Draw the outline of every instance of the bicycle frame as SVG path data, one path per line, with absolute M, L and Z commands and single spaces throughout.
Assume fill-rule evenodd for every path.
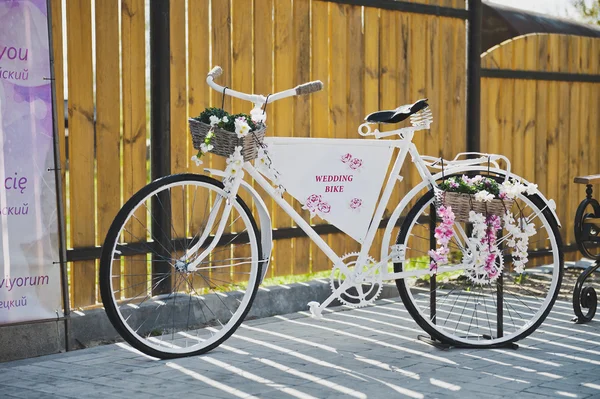
M 443 159 L 427 156 L 421 156 L 412 140 L 416 131 L 429 129 L 430 120 L 426 116 L 423 123 L 387 132 L 371 131 L 367 122 L 358 128 L 359 135 L 380 138 L 398 135 L 401 139 L 391 140 L 382 140 L 380 144 L 400 149 L 389 175 L 369 226 L 356 263 L 360 265 L 365 263 L 383 215 L 391 197 L 396 180 L 402 180 L 400 172 L 409 153 L 422 181 L 406 194 L 394 211 L 390 220 L 395 221 L 407 205 L 422 189 L 435 187 L 443 172 L 434 175 L 428 169 L 432 167 L 441 169 L 440 163 Z M 348 271 L 341 259 L 290 204 L 278 194 L 269 181 L 249 162 L 245 162 L 243 168 L 296 223 L 336 266 Z M 506 157 L 494 154 L 472 153 L 460 153 L 452 161 L 443 161 L 446 175 L 483 170 L 482 164 L 487 164 L 487 170 L 500 176 L 520 178 L 510 173 L 510 162 Z M 390 242 L 392 227 L 388 224 L 385 231 L 379 262 L 369 267 L 378 269 L 383 280 L 391 280 L 421 276 L 431 273 L 428 269 L 389 273 L 387 269 L 388 262 L 392 259 L 397 262 L 403 261 L 403 249 L 396 246 L 386 248 L 386 243 Z M 207 83 L 216 90 L 221 90 L 229 95 L 256 103 L 264 103 L 299 94 L 298 87 L 275 94 L 267 99 L 259 95 L 250 95 L 222 87 L 214 83 L 214 77 L 221 75 L 221 69 L 217 66 L 208 74 Z M 225 227 L 220 224 L 210 246 L 187 267 L 189 271 L 195 270 L 197 266 L 216 245 Z M 352 274 L 337 291 L 344 289 L 350 285 L 364 281 L 362 271 Z M 465 232 L 458 223 L 456 236 L 462 238 L 463 246 L 473 250 Z M 190 258 L 204 243 L 201 238 L 179 261 L 183 261 Z M 464 263 L 453 266 L 443 266 L 438 269 L 438 273 L 464 269 Z M 548 205 L 560 226 L 553 201 L 548 201 L 539 191 L 538 194 Z M 234 184 L 234 188 L 229 195 L 235 196 L 244 174 L 239 174 Z M 231 207 L 228 200 L 221 220 L 226 219 Z M 506 164 L 505 170 L 499 167 L 498 160 L 503 160 Z M 325 139 L 300 139 L 313 141 L 317 145 Z M 463 156 L 479 156 L 471 159 L 458 159 Z M 214 220 L 205 228 L 211 232 Z M 224 175 L 221 171 L 206 170 L 209 172 Z

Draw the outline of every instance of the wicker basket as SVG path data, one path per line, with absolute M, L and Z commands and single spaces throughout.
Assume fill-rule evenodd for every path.
M 500 217 L 505 214 L 506 210 L 510 210 L 514 201 L 513 199 L 495 199 L 489 202 L 484 202 L 476 201 L 474 195 L 470 194 L 452 192 L 448 192 L 441 190 L 435 190 L 436 201 L 436 209 L 442 206 L 451 207 L 454 214 L 456 222 L 469 222 L 469 213 L 471 210 L 484 215 L 496 215 Z
M 234 151 L 236 146 L 242 146 L 241 154 L 243 155 L 244 161 L 249 161 L 257 158 L 258 152 L 258 147 L 263 140 L 266 132 L 266 125 L 260 124 L 257 130 L 251 132 L 242 138 L 238 138 L 236 133 L 224 130 L 217 127 L 214 128 L 214 135 L 211 140 L 213 148 L 210 152 L 223 157 L 229 157 Z M 197 120 L 190 118 L 189 123 L 194 148 L 199 150 L 207 135 L 210 130 L 210 125 Z

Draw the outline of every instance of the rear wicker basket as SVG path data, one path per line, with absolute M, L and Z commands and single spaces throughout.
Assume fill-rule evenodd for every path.
M 234 151 L 236 146 L 242 146 L 241 154 L 243 155 L 244 161 L 249 161 L 257 158 L 258 152 L 258 147 L 263 140 L 266 132 L 266 126 L 261 123 L 257 129 L 249 133 L 244 138 L 238 138 L 236 133 L 224 130 L 218 127 L 214 127 L 214 134 L 210 142 L 213 148 L 210 152 L 223 157 L 229 157 Z M 189 124 L 194 148 L 199 150 L 207 135 L 210 130 L 210 125 L 192 118 L 189 118 Z
M 472 211 L 486 215 L 496 215 L 501 217 L 505 214 L 506 210 L 510 210 L 514 201 L 513 199 L 495 199 L 489 202 L 484 202 L 476 201 L 474 195 L 470 194 L 451 192 L 435 189 L 435 195 L 436 199 L 435 202 L 438 209 L 442 206 L 451 207 L 454 214 L 456 222 L 469 222 L 469 212 Z

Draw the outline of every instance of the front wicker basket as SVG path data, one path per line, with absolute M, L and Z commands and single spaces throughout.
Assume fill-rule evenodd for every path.
M 266 132 L 266 125 L 260 124 L 257 129 L 249 133 L 244 138 L 238 138 L 236 133 L 232 132 L 216 127 L 214 129 L 214 135 L 210 142 L 213 148 L 210 152 L 223 157 L 229 157 L 234 151 L 236 146 L 242 146 L 241 154 L 243 155 L 244 161 L 249 161 L 257 158 L 258 154 L 258 147 L 263 140 Z M 211 127 L 207 124 L 195 119 L 189 118 L 189 124 L 194 148 L 199 150 L 201 145 L 204 141 Z
M 435 190 L 436 204 L 436 209 L 442 206 L 451 207 L 454 214 L 456 222 L 469 222 L 469 212 L 472 211 L 486 215 L 494 215 L 502 217 L 508 209 L 510 210 L 514 201 L 513 199 L 495 199 L 489 202 L 484 202 L 476 201 L 474 195 L 470 194 L 452 192 L 448 192 L 441 190 Z

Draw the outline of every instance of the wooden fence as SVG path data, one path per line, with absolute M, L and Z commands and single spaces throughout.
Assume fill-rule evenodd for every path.
M 325 84 L 325 91 L 310 96 L 281 101 L 269 107 L 269 135 L 356 138 L 356 129 L 366 114 L 379 109 L 388 109 L 422 98 L 429 98 L 435 119 L 432 130 L 415 136 L 417 147 L 423 154 L 449 156 L 466 149 L 466 14 L 464 0 L 436 0 L 413 2 L 415 7 L 406 7 L 406 2 L 374 1 L 361 6 L 358 1 L 289 0 L 170 0 L 170 77 L 170 134 L 170 172 L 199 171 L 189 160 L 193 152 L 187 127 L 187 117 L 196 115 L 207 106 L 221 106 L 221 94 L 209 91 L 204 78 L 212 66 L 221 65 L 225 72 L 219 83 L 243 91 L 267 94 L 320 78 Z M 68 131 L 61 125 L 60 140 L 68 226 L 68 249 L 71 302 L 75 308 L 97 304 L 97 259 L 106 231 L 122 203 L 150 180 L 150 139 L 146 34 L 149 22 L 144 0 L 104 0 L 95 4 L 94 14 L 88 1 L 71 1 L 63 11 L 60 1 L 52 2 L 58 114 L 62 116 L 64 93 L 68 88 Z M 530 35 L 510 40 L 482 55 L 481 151 L 508 155 L 516 173 L 539 184 L 541 190 L 556 201 L 565 245 L 574 243 L 572 219 L 584 188 L 571 184 L 573 176 L 600 172 L 600 158 L 597 153 L 600 122 L 600 40 L 560 35 Z M 294 234 L 275 242 L 270 276 L 308 273 L 330 268 L 330 262 L 307 238 Z M 326 239 L 338 254 L 359 250 L 357 243 L 333 232 Z M 410 167 L 403 171 L 405 178 L 393 195 L 392 204 L 396 204 L 418 176 Z M 275 229 L 294 230 L 292 220 L 270 203 Z M 225 109 L 235 112 L 249 111 L 251 105 L 226 98 Z M 213 167 L 222 166 L 223 160 L 215 157 L 208 162 Z M 62 14 L 66 15 L 66 26 L 62 26 Z M 65 70 L 68 83 L 61 79 Z
M 573 221 L 577 206 L 584 197 L 584 186 L 573 184 L 573 178 L 578 175 L 595 174 L 600 172 L 600 157 L 598 151 L 600 131 L 600 39 L 554 34 L 533 34 L 515 38 L 491 49 L 482 55 L 481 134 L 481 148 L 482 152 L 501 153 L 508 156 L 516 173 L 538 184 L 541 191 L 556 202 L 558 215 L 562 223 L 561 234 L 566 245 L 574 244 Z M 567 258 L 574 259 L 581 256 L 576 252 L 571 252 Z
M 170 78 L 170 84 L 171 172 L 198 171 L 190 161 L 192 150 L 187 127 L 187 117 L 196 115 L 208 105 L 221 106 L 221 94 L 210 91 L 205 83 L 206 74 L 213 65 L 221 65 L 225 72 L 219 83 L 243 91 L 267 94 L 320 78 L 325 84 L 325 90 L 312 96 L 282 101 L 269 108 L 269 136 L 358 137 L 356 129 L 367 113 L 429 97 L 436 120 L 432 131 L 417 135 L 417 147 L 424 153 L 448 156 L 465 148 L 466 41 L 464 0 L 435 0 L 416 2 L 426 4 L 410 12 L 392 2 L 364 2 L 368 4 L 384 3 L 385 9 L 317 0 L 187 0 L 170 0 Z M 149 181 L 148 143 L 150 138 L 147 105 L 146 40 L 147 18 L 144 0 L 105 0 L 95 3 L 95 15 L 88 1 L 69 1 L 64 11 L 60 1 L 52 2 L 59 116 L 62 112 L 63 86 L 62 72 L 66 69 L 68 80 L 68 131 L 61 129 L 60 137 L 67 209 L 71 304 L 75 308 L 97 304 L 97 257 L 107 229 L 122 203 Z M 276 240 L 271 269 L 272 276 L 307 273 L 330 268 L 329 260 L 304 237 Z M 330 234 L 327 241 L 339 254 L 359 250 L 356 243 L 337 234 Z M 291 219 L 278 209 L 272 209 L 275 228 L 293 227 Z M 417 175 L 415 171 L 406 171 L 406 177 L 392 198 L 395 203 Z M 249 111 L 251 105 L 226 98 L 225 109 L 235 112 Z M 212 167 L 224 164 L 222 159 L 212 158 Z M 66 27 L 61 24 L 62 13 L 66 13 Z M 66 28 L 66 43 L 62 42 L 62 30 Z M 67 64 L 60 62 L 66 49 Z

